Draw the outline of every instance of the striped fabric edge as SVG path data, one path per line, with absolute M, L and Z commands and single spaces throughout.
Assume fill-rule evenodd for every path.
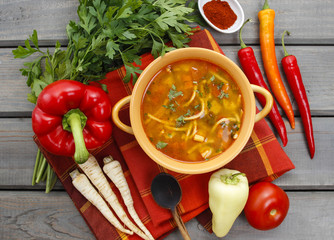
M 222 51 L 219 46 L 219 44 L 218 46 L 215 40 L 211 34 L 207 29 L 204 29 L 205 32 L 214 51 L 221 53 L 222 53 Z
M 242 153 L 250 151 L 256 148 L 260 145 L 264 145 L 268 143 L 276 140 L 276 137 L 272 134 L 269 135 L 261 139 L 257 138 L 257 137 L 253 139 L 252 137 L 252 141 L 246 144 L 246 145 L 241 152 Z M 253 130 L 252 135 L 256 133 Z
M 251 135 L 251 139 L 252 138 L 254 142 L 259 142 L 259 144 L 255 144 L 256 147 L 261 157 L 262 162 L 266 170 L 268 176 L 272 176 L 274 173 L 273 168 L 272 170 L 271 164 L 263 146 L 263 144 L 260 144 L 261 142 L 258 137 L 254 130 Z
M 71 172 L 77 168 L 77 164 L 75 163 L 74 163 L 65 171 L 64 172 L 60 177 L 59 175 L 59 180 L 63 182 L 69 177 L 69 173 Z
M 92 206 L 91 202 L 87 200 L 87 202 L 80 207 L 80 212 L 83 213 L 91 206 Z

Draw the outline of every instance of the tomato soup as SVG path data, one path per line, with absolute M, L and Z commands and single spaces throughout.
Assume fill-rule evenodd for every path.
M 239 130 L 241 126 L 243 114 L 243 101 L 240 89 L 228 73 L 223 69 L 209 62 L 197 59 L 188 59 L 173 63 L 165 67 L 158 72 L 149 83 L 143 96 L 141 114 L 144 129 L 148 138 L 157 149 L 168 156 L 177 160 L 195 162 L 208 160 L 223 152 L 238 138 Z

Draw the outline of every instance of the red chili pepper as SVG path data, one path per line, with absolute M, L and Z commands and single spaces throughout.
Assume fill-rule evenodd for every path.
M 269 89 L 263 78 L 252 48 L 251 47 L 247 47 L 243 41 L 241 36 L 242 30 L 245 24 L 251 20 L 247 19 L 240 30 L 239 35 L 241 49 L 238 52 L 238 57 L 244 72 L 251 84 L 257 85 L 263 87 L 269 91 Z M 280 114 L 277 106 L 274 101 L 272 109 L 268 115 L 270 119 L 277 131 L 282 141 L 283 146 L 287 146 L 286 145 L 288 141 L 286 129 L 284 122 Z M 264 97 L 260 94 L 255 94 L 262 106 L 265 106 L 266 101 Z
M 88 159 L 89 153 L 87 149 L 93 149 L 99 147 L 109 139 L 112 131 L 111 114 L 111 105 L 107 94 L 100 88 L 93 86 L 89 86 L 73 80 L 58 80 L 45 87 L 38 97 L 35 109 L 32 114 L 32 128 L 41 144 L 45 149 L 54 154 L 65 156 L 74 156 L 74 160 L 78 163 L 83 163 Z
M 305 133 L 307 140 L 311 158 L 315 157 L 314 156 L 315 150 L 315 145 L 313 133 L 313 129 L 311 116 L 309 104 L 306 93 L 299 67 L 297 61 L 296 57 L 293 55 L 289 55 L 286 50 L 284 43 L 284 37 L 285 33 L 291 34 L 284 30 L 282 37 L 282 44 L 284 51 L 285 57 L 282 58 L 281 62 L 290 87 L 296 100 L 302 120 Z

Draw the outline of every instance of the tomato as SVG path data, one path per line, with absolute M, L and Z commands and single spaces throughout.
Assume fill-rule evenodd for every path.
M 246 204 L 244 210 L 245 215 L 250 225 L 257 229 L 262 230 L 267 230 L 275 228 L 281 224 L 285 218 L 288 212 L 289 206 L 289 199 L 286 193 L 281 188 L 274 184 L 269 182 L 260 182 L 255 184 L 250 188 L 249 192 L 249 196 Z

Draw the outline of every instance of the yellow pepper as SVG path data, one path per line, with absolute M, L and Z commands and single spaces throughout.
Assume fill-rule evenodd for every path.
M 240 173 L 239 171 L 224 168 L 212 174 L 209 181 L 209 206 L 212 213 L 212 229 L 217 237 L 223 237 L 227 235 L 236 219 L 240 214 L 244 208 L 247 201 L 249 192 L 249 188 L 248 181 L 244 173 Z

